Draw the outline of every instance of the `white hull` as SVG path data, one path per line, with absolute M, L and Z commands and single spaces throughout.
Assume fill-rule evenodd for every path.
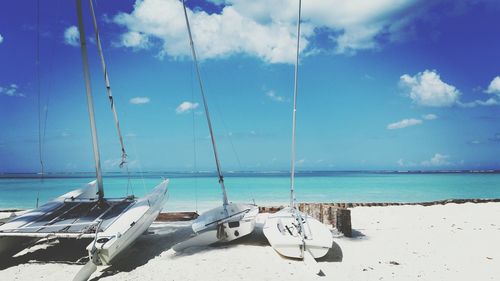
M 96 238 L 95 229 L 99 222 L 102 222 L 95 245 L 100 263 L 109 264 L 113 258 L 135 241 L 141 234 L 145 232 L 160 212 L 165 202 L 168 180 L 163 180 L 151 193 L 137 200 L 129 198 L 119 199 L 106 199 L 102 204 L 97 202 L 96 191 L 96 182 L 94 181 L 79 189 L 71 191 L 36 209 L 19 216 L 0 226 L 0 256 L 10 257 L 42 238 L 69 238 L 73 239 L 88 238 Z M 93 241 L 86 249 L 90 251 L 94 245 Z
M 227 214 L 225 213 L 223 205 L 208 211 L 199 216 L 195 221 L 192 226 L 194 232 L 197 233 L 207 230 L 212 230 L 217 229 L 218 231 L 217 235 L 220 241 L 226 242 L 234 240 L 249 234 L 255 229 L 255 219 L 258 213 L 258 206 L 247 204 L 239 204 L 231 203 L 226 206 L 227 210 Z
M 141 235 L 146 231 L 161 211 L 164 205 L 166 197 L 168 180 L 165 180 L 152 190 L 153 191 L 130 206 L 104 231 L 98 233 L 95 245 L 98 251 L 98 255 L 100 262 L 107 265 L 111 263 L 114 257 L 134 242 Z M 90 252 L 94 245 L 94 241 L 87 246 L 90 256 L 93 256 Z
M 320 258 L 326 255 L 333 243 L 333 239 L 332 234 L 326 226 L 312 217 L 302 213 L 304 231 L 305 235 L 305 240 L 298 231 L 298 222 L 295 217 L 294 212 L 300 212 L 291 208 L 286 208 L 276 213 L 269 216 L 264 225 L 263 231 L 271 246 L 280 254 L 286 257 L 304 259 L 304 244 L 305 246 L 305 251 L 309 252 L 314 258 Z
M 96 194 L 97 190 L 95 181 L 93 181 L 80 188 L 69 192 L 60 196 L 36 209 L 27 212 L 20 216 L 18 216 L 0 226 L 0 257 L 11 257 L 40 239 L 43 238 L 54 236 L 53 233 L 41 232 L 36 232 L 43 228 L 41 225 L 35 226 L 45 215 L 54 213 L 68 201 L 91 200 L 96 199 Z

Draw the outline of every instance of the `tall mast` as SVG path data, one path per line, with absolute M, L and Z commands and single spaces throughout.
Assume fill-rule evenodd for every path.
M 295 193 L 294 189 L 295 179 L 295 150 L 296 152 L 295 146 L 296 136 L 295 138 L 296 122 L 296 108 L 298 85 L 298 70 L 299 58 L 300 34 L 301 12 L 301 0 L 299 0 L 299 6 L 297 26 L 297 37 L 296 56 L 294 76 L 294 87 L 293 106 L 292 129 L 292 134 L 291 157 L 291 165 L 290 198 L 290 207 L 295 208 Z
M 98 192 L 99 200 L 102 200 L 104 198 L 104 194 L 100 158 L 98 143 L 97 131 L 95 122 L 94 109 L 93 103 L 91 86 L 89 69 L 88 64 L 88 58 L 86 41 L 82 13 L 82 9 L 81 0 L 76 0 L 77 9 L 78 25 L 80 40 L 82 59 L 86 91 L 88 110 L 91 128 L 93 148 L 98 188 Z
M 93 0 L 89 0 L 91 13 L 92 17 L 97 47 L 100 58 L 102 68 L 104 75 L 104 79 L 107 93 L 111 108 L 113 113 L 119 140 L 121 146 L 122 156 L 120 167 L 122 167 L 126 162 L 127 155 L 125 149 L 123 138 L 121 133 L 120 126 L 115 106 L 108 74 L 103 52 L 96 19 L 93 4 Z
M 37 15 L 36 19 L 37 23 L 36 51 L 36 69 L 37 91 L 38 127 L 38 146 L 40 169 L 40 179 L 43 184 L 44 177 L 44 173 L 43 150 L 42 134 L 41 107 L 41 101 L 40 66 L 40 0 L 37 0 Z M 40 190 L 38 190 L 37 194 L 36 209 L 39 205 L 39 196 Z
M 214 155 L 216 163 L 219 182 L 220 183 L 223 195 L 223 205 L 225 209 L 228 204 L 228 201 L 226 191 L 224 184 L 224 179 L 221 170 L 216 144 L 211 122 L 209 111 L 207 103 L 204 92 L 203 82 L 202 81 L 198 62 L 191 31 L 186 9 L 185 0 L 182 0 L 183 6 L 186 23 L 188 31 L 193 59 L 195 64 L 198 80 L 203 102 L 206 117 L 210 134 L 213 150 Z

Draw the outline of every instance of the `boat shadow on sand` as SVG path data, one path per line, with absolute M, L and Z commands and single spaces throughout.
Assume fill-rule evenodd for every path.
M 39 263 L 41 264 L 52 263 L 79 264 L 81 260 L 87 256 L 88 254 L 84 248 L 93 240 L 89 239 L 73 240 L 75 239 L 67 240 L 64 239 L 60 240 L 54 239 L 56 240 L 44 240 L 37 243 L 13 257 L 9 258 L 2 258 L 2 263 L 0 263 L 0 270 L 2 270 L 25 263 Z
M 257 223 L 253 232 L 246 236 L 230 242 L 224 243 L 216 243 L 212 245 L 208 246 L 200 247 L 195 247 L 189 248 L 175 254 L 174 258 L 184 256 L 188 256 L 203 252 L 216 250 L 228 248 L 238 245 L 245 245 L 266 247 L 270 247 L 269 243 L 263 232 L 263 223 Z M 343 254 L 341 248 L 334 240 L 331 248 L 325 256 L 316 260 L 319 262 L 341 262 L 343 258 Z
M 190 224 L 186 223 L 169 223 L 165 224 L 154 225 L 131 246 L 123 251 L 114 259 L 113 264 L 100 270 L 98 276 L 90 280 L 95 280 L 121 272 L 129 272 L 140 266 L 169 249 L 175 244 L 186 239 L 193 233 Z M 44 264 L 55 263 L 60 264 L 83 265 L 89 260 L 86 248 L 92 241 L 92 239 L 54 239 L 49 241 L 45 240 L 39 242 L 13 257 L 7 258 L 1 257 L 0 270 L 2 270 L 22 264 L 28 263 L 33 264 Z
M 180 223 L 167 223 L 153 224 L 146 234 L 141 236 L 132 246 L 125 250 L 113 260 L 113 265 L 100 269 L 90 281 L 96 281 L 102 278 L 115 275 L 121 272 L 130 272 L 138 267 L 142 266 L 169 249 L 174 245 L 189 238 L 193 233 L 190 225 L 187 221 Z M 79 240 L 70 239 L 66 240 L 57 240 L 40 242 L 23 253 L 19 254 L 15 257 L 8 259 L 0 264 L 0 270 L 26 263 L 35 263 L 44 264 L 51 263 L 79 265 L 84 265 L 88 260 L 88 254 L 85 247 L 92 241 L 88 239 Z M 189 248 L 174 254 L 171 258 L 193 255 L 202 252 L 218 250 L 243 245 L 266 247 L 270 246 L 262 231 L 263 225 L 257 224 L 253 233 L 249 235 L 227 243 L 218 243 L 208 246 Z M 332 247 L 325 257 L 318 259 L 318 262 L 341 262 L 343 257 L 342 251 L 339 245 L 334 241 Z

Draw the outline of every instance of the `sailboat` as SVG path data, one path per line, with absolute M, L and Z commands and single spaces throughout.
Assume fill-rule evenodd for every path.
M 195 48 L 193 40 L 188 16 L 185 1 L 182 0 L 186 25 L 189 37 L 192 56 L 195 66 L 206 117 L 210 135 L 217 171 L 217 175 L 222 193 L 222 206 L 217 207 L 202 214 L 193 222 L 192 226 L 195 236 L 187 240 L 173 246 L 174 251 L 179 251 L 189 247 L 208 245 L 217 242 L 228 242 L 250 234 L 255 229 L 255 219 L 259 211 L 257 205 L 245 204 L 229 203 L 224 182 L 224 178 L 222 172 L 211 122 L 210 115 L 205 95 Z
M 142 234 L 147 230 L 164 206 L 169 179 L 165 179 L 148 194 L 141 198 L 130 196 L 123 198 L 109 199 L 104 197 L 104 191 L 100 160 L 99 146 L 95 121 L 86 42 L 82 11 L 82 0 L 76 0 L 79 32 L 88 110 L 91 128 L 92 140 L 96 174 L 96 179 L 81 188 L 69 192 L 0 226 L 0 257 L 10 257 L 39 240 L 45 238 L 62 238 L 77 239 L 88 238 L 92 241 L 87 247 L 89 255 L 89 262 L 78 272 L 73 280 L 87 280 L 96 269 L 98 265 L 109 265 L 117 255 L 129 246 Z M 126 155 L 115 110 L 97 27 L 94 10 L 90 0 L 90 7 L 94 25 L 96 40 L 104 73 L 107 92 L 115 118 L 122 149 L 122 162 L 125 162 Z
M 298 72 L 300 37 L 301 5 L 301 1 L 299 0 L 299 7 L 297 29 L 297 49 L 294 76 L 294 89 L 293 106 L 292 129 L 291 168 L 290 201 L 289 206 L 269 216 L 264 224 L 263 231 L 265 236 L 271 245 L 277 252 L 285 257 L 303 259 L 306 261 L 314 261 L 314 258 L 320 258 L 326 255 L 333 243 L 332 234 L 326 226 L 314 218 L 299 211 L 297 207 L 295 193 L 295 139 L 296 117 L 297 88 L 298 84 Z M 321 270 L 318 274 L 322 274 Z

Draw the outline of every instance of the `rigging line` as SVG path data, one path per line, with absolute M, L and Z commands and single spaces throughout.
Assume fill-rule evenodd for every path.
M 53 87 L 54 62 L 53 62 L 52 58 L 54 57 L 54 53 L 56 49 L 55 47 L 51 47 L 50 50 L 49 55 L 47 60 L 48 72 L 49 72 L 48 79 L 46 80 L 48 84 L 46 92 L 46 99 L 44 109 L 44 115 L 42 141 L 42 148 L 45 147 L 46 136 L 47 130 L 47 126 L 48 116 L 49 110 L 48 110 L 50 102 L 51 94 Z M 55 18 L 59 18 L 59 13 L 57 13 Z M 51 42 L 53 42 L 52 39 Z
M 147 193 L 146 188 L 145 180 L 144 179 L 144 175 L 142 167 L 141 160 L 137 151 L 136 140 L 136 138 L 132 143 L 136 157 L 139 168 L 139 171 L 141 179 L 143 186 L 143 190 L 145 195 Z
M 127 156 L 122 135 L 113 97 L 109 77 L 107 67 L 105 61 L 104 55 L 100 38 L 99 31 L 96 18 L 93 4 L 93 0 L 89 0 L 92 19 L 97 47 L 100 58 L 101 65 L 104 76 L 104 79 L 106 90 L 115 122 L 116 128 L 120 143 L 121 147 L 122 157 L 120 165 L 121 169 L 126 162 Z M 130 173 L 128 176 L 130 177 Z
M 93 150 L 96 173 L 97 182 L 98 188 L 98 195 L 100 203 L 104 198 L 104 194 L 100 156 L 98 141 L 97 131 L 95 121 L 94 109 L 90 76 L 89 68 L 88 63 L 88 57 L 86 40 L 84 26 L 82 11 L 82 0 L 76 0 L 77 15 L 78 21 L 78 26 L 81 50 L 84 77 L 87 101 L 88 112 L 89 116 L 92 138 Z
M 227 125 L 225 121 L 224 122 L 225 118 L 223 118 L 222 111 L 219 109 L 217 101 L 215 104 L 216 113 L 219 115 L 221 122 L 222 120 L 223 127 L 228 137 L 230 145 L 237 162 L 238 167 L 240 171 L 243 171 L 242 165 L 240 159 L 240 158 L 234 145 L 232 137 L 228 132 Z M 252 188 L 245 189 L 249 191 L 251 197 L 255 204 L 255 198 L 254 193 Z
M 102 47 L 98 26 L 93 3 L 93 0 L 89 0 L 90 8 L 94 30 L 97 48 L 99 53 L 102 70 L 104 75 L 104 79 L 106 90 L 110 104 L 113 115 L 120 144 L 121 148 L 121 161 L 119 165 L 122 169 L 124 165 L 127 166 L 127 154 L 125 148 L 124 142 L 121 131 L 118 116 L 116 110 L 115 103 L 113 97 L 107 68 Z M 127 179 L 127 194 L 128 196 L 129 187 L 131 187 L 131 176 L 128 167 L 126 167 Z
M 197 214 L 198 212 L 198 178 L 197 157 L 196 136 L 195 112 L 193 109 L 192 112 L 192 125 L 193 147 L 193 172 L 195 188 L 195 210 Z M 194 68 L 194 63 L 193 61 L 190 65 L 190 75 L 191 81 L 190 85 L 191 91 L 191 99 L 194 103 L 194 86 L 193 88 L 194 80 L 193 73 L 194 71 L 193 66 Z
M 223 200 L 223 206 L 226 213 L 227 213 L 227 208 L 228 202 L 226 190 L 224 184 L 224 180 L 221 169 L 215 141 L 215 137 L 213 131 L 209 112 L 207 102 L 205 97 L 203 84 L 200 73 L 199 66 L 195 49 L 188 17 L 185 2 L 185 0 L 182 0 L 185 19 L 189 37 L 190 43 L 193 59 L 195 63 L 198 80 L 204 106 L 205 112 L 206 117 L 211 139 L 213 151 L 216 163 L 218 176 L 220 185 L 222 190 Z
M 136 194 L 134 192 L 133 185 L 131 183 L 131 179 L 128 165 L 125 165 L 125 168 L 128 175 L 127 186 L 127 191 L 126 193 L 128 197 L 129 193 L 129 188 L 131 192 L 131 196 L 132 195 Z
M 223 116 L 222 112 L 219 107 L 218 104 L 220 103 L 216 102 L 214 103 L 216 111 L 216 112 L 222 122 L 223 128 L 228 137 L 230 144 L 231 147 L 236 159 L 239 169 L 242 170 L 242 167 L 240 159 L 238 154 L 235 148 L 234 144 L 232 140 L 232 136 L 229 133 L 228 127 Z M 213 98 L 216 99 L 216 97 Z
M 36 208 L 38 208 L 39 204 L 40 187 L 44 181 L 44 169 L 42 145 L 42 130 L 41 105 L 40 72 L 40 0 L 37 0 L 37 14 L 36 19 L 37 25 L 36 48 L 36 69 L 37 91 L 38 127 L 38 146 L 40 169 L 41 169 L 40 178 L 41 183 L 38 189 L 37 193 L 36 204 Z
M 295 149 L 296 143 L 295 137 L 296 123 L 296 108 L 298 84 L 298 66 L 299 62 L 300 42 L 301 5 L 301 0 L 299 0 L 299 5 L 297 25 L 297 35 L 296 58 L 294 70 L 294 87 L 293 104 L 292 127 L 292 134 L 291 157 L 291 168 L 290 191 L 290 207 L 295 208 L 296 200 L 294 188 L 295 180 L 295 153 L 296 147 Z
M 133 196 L 135 193 L 133 186 L 135 185 L 132 182 L 132 175 L 130 171 L 128 163 L 125 165 L 127 176 L 128 174 L 127 187 L 127 197 L 129 193 L 129 188 L 132 193 Z M 127 119 L 129 115 L 126 107 L 124 107 L 123 110 L 123 115 L 124 119 Z M 128 142 L 129 144 L 134 142 L 132 136 L 132 139 L 131 140 L 131 136 L 126 136 L 129 140 Z M 136 155 L 137 155 L 136 149 L 135 151 Z

